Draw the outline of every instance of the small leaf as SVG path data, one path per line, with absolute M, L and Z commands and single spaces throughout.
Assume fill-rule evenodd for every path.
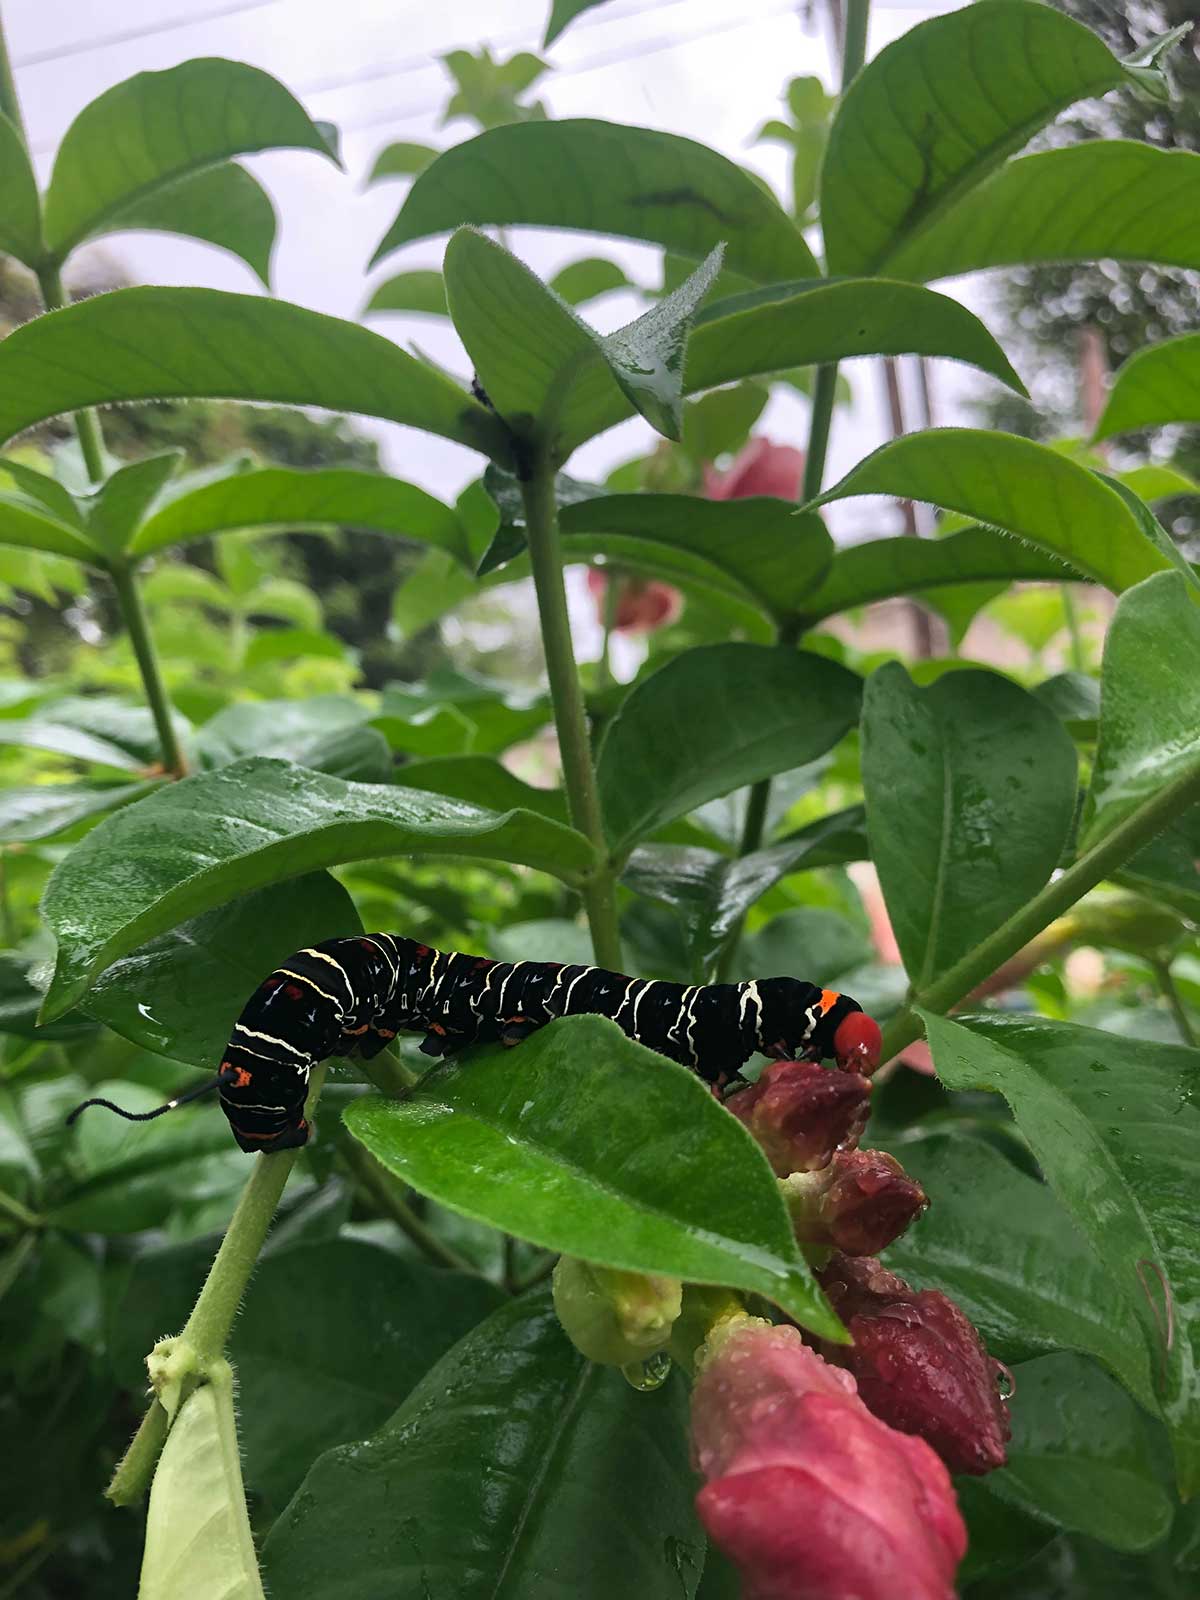
M 406 763 L 396 775 L 405 786 L 468 800 L 501 811 L 517 807 L 539 812 L 560 821 L 566 822 L 565 796 L 561 790 L 538 788 L 524 782 L 494 758 L 463 754 Z
M 1118 604 L 1106 636 L 1102 675 L 1099 744 L 1078 848 L 1089 849 L 1165 785 L 1200 772 L 1200 607 L 1184 577 L 1176 573 L 1162 573 L 1134 587 Z
M 1185 1313 L 1200 1285 L 1200 1258 L 1195 1247 L 1193 1174 L 1200 1156 L 1200 1111 L 1194 1103 L 1198 1055 L 1195 1051 L 1068 1025 L 1018 1017 L 974 1019 L 969 1025 L 921 1012 L 939 1076 L 951 1089 L 989 1089 L 1003 1094 L 1045 1177 L 1107 1268 L 1111 1296 L 1131 1303 L 1146 1337 L 1165 1419 L 1172 1436 L 1181 1495 L 1188 1497 L 1200 1482 L 1200 1387 L 1196 1384 L 1197 1326 Z
M 786 649 L 738 644 L 703 646 L 678 656 L 635 686 L 606 730 L 597 759 L 597 777 L 605 825 L 614 854 L 619 856 L 659 826 L 733 789 L 809 762 L 833 746 L 856 721 L 861 691 L 860 679 L 829 659 Z
M 925 230 L 912 236 L 888 261 L 888 270 L 897 277 L 925 281 L 1015 264 L 1109 260 L 1195 267 L 1200 260 L 1200 154 L 1133 141 L 1092 139 L 1072 146 L 1019 158 L 1004 165 Z
M 498 1600 L 499 1595 L 577 1600 L 630 1594 L 641 1600 L 687 1600 L 703 1559 L 703 1536 L 692 1507 L 694 1480 L 686 1455 L 686 1390 L 677 1375 L 656 1393 L 638 1394 L 616 1371 L 586 1362 L 565 1339 L 544 1289 L 502 1307 L 448 1352 L 374 1438 L 321 1456 L 268 1538 L 263 1559 L 273 1593 L 329 1600 L 370 1593 L 394 1600 Z
M 573 20 L 583 13 L 605 3 L 605 0 L 552 0 L 551 12 L 548 19 L 542 48 L 547 48 L 563 33 Z
M 41 211 L 37 184 L 28 153 L 18 130 L 7 115 L 0 114 L 0 248 L 31 268 L 36 269 L 43 253 Z
M 1115 881 L 1179 911 L 1193 923 L 1200 923 L 1200 806 L 1193 806 L 1113 874 Z
M 1049 8 L 1019 0 L 985 0 L 968 8 L 922 22 L 880 52 L 856 76 L 839 105 L 829 137 L 821 181 L 821 213 L 831 275 L 888 270 L 904 243 L 934 226 L 1004 160 L 1071 103 L 1105 93 L 1130 79 L 1125 69 L 1090 28 Z
M 1200 420 L 1200 334 L 1190 334 L 1160 341 L 1135 352 L 1117 371 L 1095 435 L 1098 440 L 1149 427 Z
M 576 306 L 610 292 L 625 288 L 635 289 L 639 287 L 631 281 L 620 266 L 606 258 L 588 257 L 566 264 L 548 282 L 548 286 L 570 305 Z
M 839 1336 L 838 1325 L 800 1259 L 778 1189 L 757 1146 L 696 1075 L 628 1039 L 609 1019 L 588 1015 L 554 1021 L 522 1043 L 517 1065 L 502 1045 L 482 1046 L 430 1072 L 404 1102 L 364 1097 L 344 1113 L 348 1129 L 403 1181 L 450 1208 L 550 1249 L 606 1265 L 752 1290 L 779 1304 L 804 1325 Z
M 0 346 L 0 441 L 62 413 L 92 405 L 165 398 L 222 398 L 304 405 L 374 415 L 434 432 L 507 460 L 508 444 L 499 420 L 445 376 L 365 328 L 285 303 L 204 289 L 176 288 L 128 288 L 104 294 L 38 318 L 13 331 Z
M 872 853 L 908 977 L 920 991 L 1031 898 L 1056 869 L 1067 840 L 1076 806 L 1076 752 L 1055 715 L 1011 680 L 973 669 L 948 673 L 926 688 L 918 688 L 899 665 L 890 663 L 869 677 L 864 699 L 862 772 Z
M 254 177 L 234 161 L 205 169 L 138 198 L 117 212 L 104 232 L 148 231 L 181 234 L 224 249 L 244 260 L 266 287 L 270 287 L 271 258 L 276 234 L 277 219 L 271 198 Z
M 150 1494 L 138 1600 L 263 1600 L 263 1593 L 244 1497 L 234 1410 L 232 1372 L 222 1360 L 206 1382 L 187 1398 L 175 1419 L 158 1464 Z
M 329 157 L 328 146 L 301 106 L 277 80 L 252 66 L 218 59 L 196 59 L 164 71 L 139 73 L 105 92 L 80 113 L 61 140 L 45 202 L 47 243 L 59 262 L 84 238 L 109 231 L 123 209 L 144 199 L 177 180 L 236 155 L 276 148 L 308 149 Z
M 98 563 L 100 552 L 74 527 L 50 515 L 30 499 L 22 495 L 0 493 L 0 544 L 18 548 L 52 553 L 80 561 L 94 568 Z
M 149 456 L 120 467 L 110 475 L 84 504 L 87 532 L 97 545 L 111 556 L 119 555 L 130 543 L 143 517 L 178 468 L 183 458 L 182 450 L 171 450 L 160 454 Z
M 443 275 L 435 270 L 415 270 L 394 276 L 382 282 L 375 288 L 363 310 L 363 315 L 391 312 L 413 313 L 441 317 L 449 316 Z
M 797 228 L 754 178 L 742 168 L 701 144 L 668 133 L 596 120 L 574 119 L 515 123 L 489 130 L 445 152 L 418 176 L 372 260 L 372 266 L 403 244 L 467 224 L 526 224 L 586 230 L 656 243 L 693 259 L 704 259 L 721 240 L 728 244 L 727 267 L 765 284 L 816 276 L 816 263 Z
M 814 507 L 857 495 L 880 494 L 932 503 L 1015 534 L 1118 593 L 1171 563 L 1144 533 L 1120 494 L 1092 473 L 1052 449 L 1015 436 L 975 429 L 941 428 L 909 435 L 884 445 L 860 462 L 845 478 L 810 504 Z
M 243 893 L 344 861 L 411 852 L 506 859 L 569 876 L 592 866 L 593 851 L 585 837 L 546 818 L 516 810 L 502 813 L 393 786 L 350 783 L 282 763 L 253 757 L 163 788 L 142 803 L 103 822 L 57 868 L 46 890 L 42 911 L 58 940 L 58 966 L 46 1000 L 46 1018 L 62 1014 L 110 964 L 164 932 Z
M 411 142 L 396 142 L 385 147 L 377 156 L 367 180 L 368 185 L 395 177 L 413 177 L 425 169 L 439 154 L 437 149 L 427 145 Z

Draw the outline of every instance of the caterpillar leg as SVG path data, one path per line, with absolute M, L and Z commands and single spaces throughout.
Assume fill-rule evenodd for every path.
M 536 1032 L 541 1025 L 525 1017 L 515 1017 L 501 1022 L 500 1043 L 507 1048 L 512 1048 Z

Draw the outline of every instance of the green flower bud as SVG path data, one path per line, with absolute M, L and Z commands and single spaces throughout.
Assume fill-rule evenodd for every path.
M 563 1255 L 553 1270 L 553 1294 L 556 1311 L 565 1332 L 579 1351 L 592 1361 L 621 1367 L 645 1360 L 666 1346 L 682 1303 L 682 1283 L 677 1279 L 606 1268 Z

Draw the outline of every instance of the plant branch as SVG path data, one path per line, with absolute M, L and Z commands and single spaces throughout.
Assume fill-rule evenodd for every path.
M 42 1225 L 42 1219 L 15 1198 L 3 1190 L 0 1190 L 0 1213 L 8 1217 L 22 1228 L 29 1231 L 39 1229 Z
M 185 775 L 187 769 L 172 720 L 169 701 L 134 571 L 123 560 L 113 561 L 109 569 L 122 617 L 129 635 L 159 739 L 163 767 L 177 777 Z
M 434 1234 L 407 1202 L 402 1184 L 362 1145 L 351 1136 L 342 1141 L 340 1153 L 357 1184 L 423 1253 L 434 1265 L 478 1275 L 477 1267 Z
M 1200 766 L 1180 775 L 1132 813 L 1017 912 L 939 978 L 925 988 L 883 1030 L 882 1060 L 887 1061 L 921 1036 L 922 1028 L 914 1006 L 945 1014 L 1066 911 L 1167 826 L 1177 816 L 1200 799 Z
M 1174 978 L 1169 962 L 1165 961 L 1152 962 L 1157 983 L 1172 1015 L 1184 1044 L 1196 1049 L 1200 1043 Z
M 99 484 L 105 476 L 105 449 L 101 425 L 95 410 L 83 409 L 73 413 L 73 420 L 85 466 L 92 484 Z M 45 310 L 49 312 L 65 307 L 67 301 L 58 265 L 46 262 L 36 273 Z
M 130 1445 L 118 1464 L 104 1495 L 116 1506 L 132 1506 L 140 1501 L 153 1474 L 164 1445 L 168 1430 L 168 1418 L 164 1408 L 157 1398 L 153 1398 Z
M 521 483 L 528 546 L 536 589 L 541 630 L 571 823 L 589 838 L 597 851 L 597 867 L 582 887 L 595 956 L 598 964 L 620 971 L 622 962 L 616 907 L 615 874 L 609 859 L 588 735 L 585 709 L 573 649 L 563 576 L 553 467 L 544 451 L 539 451 L 531 464 L 530 476 Z

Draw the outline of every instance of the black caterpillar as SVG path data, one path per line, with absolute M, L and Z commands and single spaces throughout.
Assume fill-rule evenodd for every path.
M 438 1057 L 479 1041 L 514 1045 L 556 1017 L 589 1013 L 612 1018 L 630 1038 L 696 1071 L 718 1089 L 757 1051 L 774 1058 L 836 1059 L 841 1067 L 871 1071 L 879 1063 L 880 1029 L 851 997 L 788 976 L 707 986 L 632 978 L 596 967 L 537 962 L 510 963 L 436 949 L 403 937 L 383 933 L 333 940 L 299 951 L 268 976 L 243 1009 L 214 1080 L 150 1113 L 129 1114 L 105 1100 L 89 1100 L 70 1115 L 74 1118 L 86 1105 L 101 1104 L 133 1120 L 148 1120 L 216 1088 L 239 1147 L 246 1151 L 276 1151 L 304 1145 L 310 1130 L 303 1116 L 310 1070 L 329 1056 L 375 1056 L 400 1032 L 424 1032 L 421 1050 Z

